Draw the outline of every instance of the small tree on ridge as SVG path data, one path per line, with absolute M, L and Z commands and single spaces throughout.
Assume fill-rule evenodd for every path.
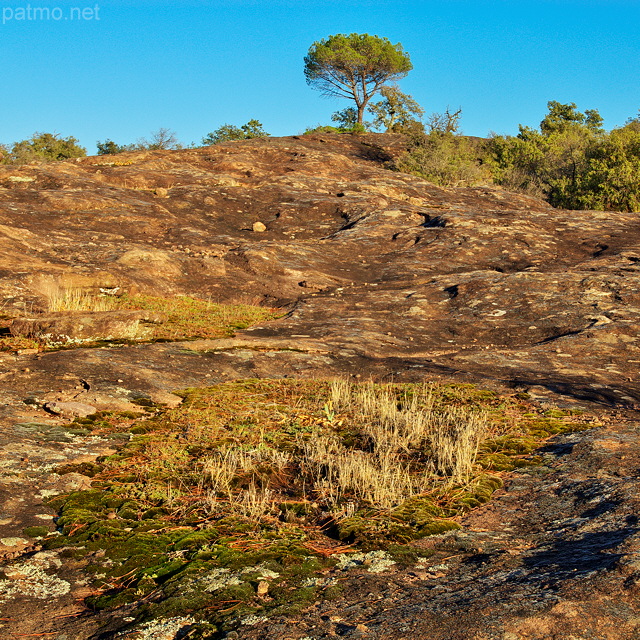
M 326 96 L 352 99 L 356 103 L 357 115 L 356 123 L 362 125 L 365 110 L 371 98 L 384 86 L 405 77 L 412 68 L 409 56 L 404 51 L 400 43 L 394 45 L 388 39 L 370 35 L 353 33 L 349 35 L 339 34 L 333 35 L 312 44 L 304 60 L 305 66 L 304 73 L 308 84 Z
M 415 130 L 419 124 L 420 118 L 424 115 L 424 111 L 418 103 L 408 94 L 401 92 L 397 86 L 383 86 L 380 91 L 383 100 L 370 104 L 369 110 L 374 116 L 373 124 L 375 128 L 384 130 L 388 132 Z

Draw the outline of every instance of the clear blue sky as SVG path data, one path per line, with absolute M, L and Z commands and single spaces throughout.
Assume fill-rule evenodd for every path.
M 516 134 L 518 123 L 536 126 L 545 114 L 547 101 L 576 102 L 580 109 L 598 108 L 608 129 L 621 124 L 640 109 L 640 0 L 392 0 L 266 0 L 141 0 L 29 0 L 0 0 L 0 56 L 4 60 L 0 91 L 0 142 L 8 143 L 29 137 L 34 131 L 52 131 L 76 137 L 94 154 L 96 140 L 110 139 L 127 144 L 163 126 L 174 130 L 183 143 L 199 142 L 203 135 L 226 122 L 238 125 L 257 117 L 271 135 L 293 135 L 312 125 L 329 123 L 331 112 L 349 105 L 349 101 L 329 100 L 305 85 L 302 60 L 312 42 L 336 33 L 371 33 L 402 43 L 415 66 L 400 87 L 415 97 L 428 113 L 461 106 L 463 110 L 462 128 L 466 134 L 484 136 L 490 131 Z M 71 8 L 88 9 L 84 20 L 71 13 Z M 48 8 L 51 16 L 47 21 L 35 9 Z

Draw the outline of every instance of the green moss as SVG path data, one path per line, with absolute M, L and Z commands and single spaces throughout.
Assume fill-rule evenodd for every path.
M 311 503 L 303 501 L 289 501 L 280 503 L 279 508 L 284 514 L 291 514 L 297 517 L 303 517 L 311 514 L 316 511 L 317 507 L 313 507 Z
M 557 418 L 562 418 L 566 416 L 567 412 L 564 411 L 559 409 L 550 409 L 546 411 L 545 411 L 544 415 L 548 417 Z
M 154 507 L 145 511 L 141 515 L 141 519 L 146 520 L 155 519 L 162 516 L 170 514 L 170 512 L 167 508 L 163 507 Z
M 269 594 L 274 600 L 275 608 L 271 611 L 271 615 L 281 615 L 295 613 L 311 602 L 315 601 L 317 597 L 317 588 L 312 586 L 293 589 L 286 587 L 282 588 L 278 587 L 270 589 Z
M 44 537 L 51 532 L 48 527 L 44 526 L 30 526 L 23 529 L 23 535 L 33 538 Z
M 153 408 L 160 408 L 161 406 L 150 399 L 146 397 L 139 397 L 131 400 L 132 403 L 142 407 Z
M 154 425 L 148 424 L 140 424 L 130 428 L 130 432 L 135 435 L 144 434 L 154 431 Z
M 211 530 L 195 531 L 182 536 L 180 540 L 176 541 L 173 546 L 176 551 L 189 550 L 197 550 L 210 543 L 218 538 L 218 534 L 217 530 L 213 529 Z
M 430 500 L 425 500 L 423 505 L 415 499 L 390 512 L 381 512 L 373 513 L 366 511 L 345 519 L 338 524 L 338 534 L 340 539 L 346 542 L 353 543 L 366 550 L 385 548 L 392 543 L 405 543 L 432 535 L 459 528 L 459 524 L 449 519 L 436 517 L 433 512 L 443 513 L 443 510 L 433 505 Z
M 408 545 L 400 545 L 392 544 L 387 547 L 387 552 L 396 563 L 404 567 L 414 566 L 420 559 L 432 557 L 435 552 L 431 549 L 425 549 Z
M 503 482 L 499 477 L 487 474 L 482 474 L 477 477 L 468 484 L 465 488 L 465 495 L 473 499 L 477 500 L 479 504 L 483 504 L 489 501 L 494 491 L 495 491 L 503 486 Z

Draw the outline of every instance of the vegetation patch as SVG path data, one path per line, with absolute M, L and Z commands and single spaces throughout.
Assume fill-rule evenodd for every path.
M 82 428 L 129 439 L 117 454 L 98 460 L 91 468 L 92 489 L 54 498 L 59 535 L 47 538 L 45 546 L 88 561 L 94 592 L 87 602 L 97 610 L 135 602 L 136 623 L 158 617 L 191 616 L 202 624 L 203 637 L 214 638 L 251 616 L 266 617 L 294 609 L 336 590 L 341 572 L 356 566 L 390 568 L 395 562 L 408 563 L 421 553 L 410 541 L 459 527 L 457 517 L 491 498 L 503 471 L 541 462 L 533 450 L 551 434 L 588 427 L 581 418 L 558 412 L 548 417 L 518 397 L 504 397 L 467 385 L 349 383 L 287 380 L 242 380 L 183 392 L 184 402 L 180 407 L 141 416 L 101 414 L 81 420 Z
M 274 309 L 248 304 L 220 304 L 187 296 L 180 296 L 173 298 L 165 298 L 147 295 L 126 295 L 116 300 L 119 309 L 139 309 L 157 312 L 164 315 L 166 319 L 160 323 L 151 325 L 151 340 L 178 340 L 194 338 L 216 338 L 232 336 L 234 331 L 243 329 L 257 323 L 273 319 L 282 314 Z
M 39 350 L 42 348 L 42 344 L 38 340 L 21 336 L 14 336 L 10 335 L 9 330 L 7 326 L 4 327 L 0 326 L 0 351 L 21 352 L 27 350 Z
M 273 319 L 281 315 L 274 309 L 248 304 L 220 304 L 187 296 L 178 296 L 171 298 L 147 295 L 97 296 L 77 290 L 55 290 L 48 298 L 48 310 L 53 312 L 86 313 L 126 310 L 149 311 L 155 321 L 135 321 L 135 326 L 126 339 L 115 338 L 102 340 L 88 339 L 76 339 L 70 336 L 66 340 L 53 339 L 50 335 L 34 336 L 14 336 L 10 334 L 11 317 L 0 318 L 0 351 L 18 351 L 28 349 L 46 350 L 64 347 L 90 346 L 100 346 L 109 344 L 184 340 L 202 338 L 218 338 L 232 336 L 234 332 L 257 323 Z
M 404 125 L 401 129 L 409 135 L 409 150 L 389 166 L 394 169 L 413 174 L 442 186 L 470 186 L 482 184 L 497 184 L 508 190 L 546 199 L 552 206 L 569 209 L 635 212 L 640 209 L 640 115 L 628 119 L 624 125 L 605 132 L 602 118 L 596 109 L 579 112 L 575 103 L 563 104 L 557 101 L 548 101 L 548 112 L 537 128 L 520 125 L 518 135 L 493 135 L 485 140 L 457 134 L 460 112 L 432 115 L 427 122 L 429 133 L 420 132 L 420 127 Z

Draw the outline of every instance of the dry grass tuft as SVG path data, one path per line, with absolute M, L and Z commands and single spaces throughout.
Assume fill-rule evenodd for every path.
M 49 283 L 42 292 L 46 299 L 47 303 L 47 307 L 50 312 L 63 312 L 67 311 L 72 312 L 80 311 L 85 312 L 91 312 L 110 311 L 118 308 L 118 299 L 111 296 L 98 296 L 94 294 L 85 292 L 81 289 L 69 289 L 61 288 L 54 283 Z
M 249 450 L 236 447 L 220 448 L 205 460 L 202 467 L 204 484 L 207 488 L 208 505 L 211 512 L 218 512 L 230 509 L 252 519 L 258 519 L 265 515 L 273 513 L 277 494 L 269 489 L 270 478 L 274 475 L 278 477 L 291 462 L 291 456 L 287 453 L 265 445 Z
M 274 514 L 274 501 L 283 500 L 287 494 L 306 503 L 318 504 L 335 518 L 347 517 L 357 505 L 369 505 L 378 509 L 389 510 L 442 484 L 465 483 L 472 474 L 480 443 L 487 432 L 487 416 L 476 408 L 436 407 L 433 386 L 356 384 L 343 380 L 320 385 L 321 393 L 310 398 L 304 390 L 293 389 L 296 383 L 279 386 L 285 396 L 266 404 L 261 394 L 247 394 L 253 409 L 243 408 L 249 414 L 238 418 L 242 424 L 233 427 L 234 417 L 225 425 L 224 412 L 220 421 L 190 405 L 182 409 L 191 438 L 206 440 L 207 434 L 231 431 L 234 441 L 215 448 L 202 463 L 202 477 L 212 511 L 240 508 L 241 513 L 260 511 L 256 505 L 262 505 L 263 515 Z M 288 426 L 289 434 L 275 433 L 264 426 L 270 422 Z M 292 387 L 287 399 L 287 386 Z
M 303 467 L 311 470 L 316 490 L 326 500 L 336 506 L 346 495 L 388 509 L 412 497 L 423 493 L 433 486 L 434 477 L 445 477 L 452 483 L 466 482 L 471 474 L 480 443 L 487 431 L 487 417 L 480 412 L 457 408 L 447 408 L 437 411 L 434 407 L 432 388 L 426 385 L 401 392 L 391 385 L 380 385 L 372 383 L 355 384 L 340 379 L 331 384 L 328 402 L 323 407 L 331 423 L 336 422 L 337 416 L 359 426 L 359 447 L 345 446 L 344 439 L 332 432 L 302 441 Z

